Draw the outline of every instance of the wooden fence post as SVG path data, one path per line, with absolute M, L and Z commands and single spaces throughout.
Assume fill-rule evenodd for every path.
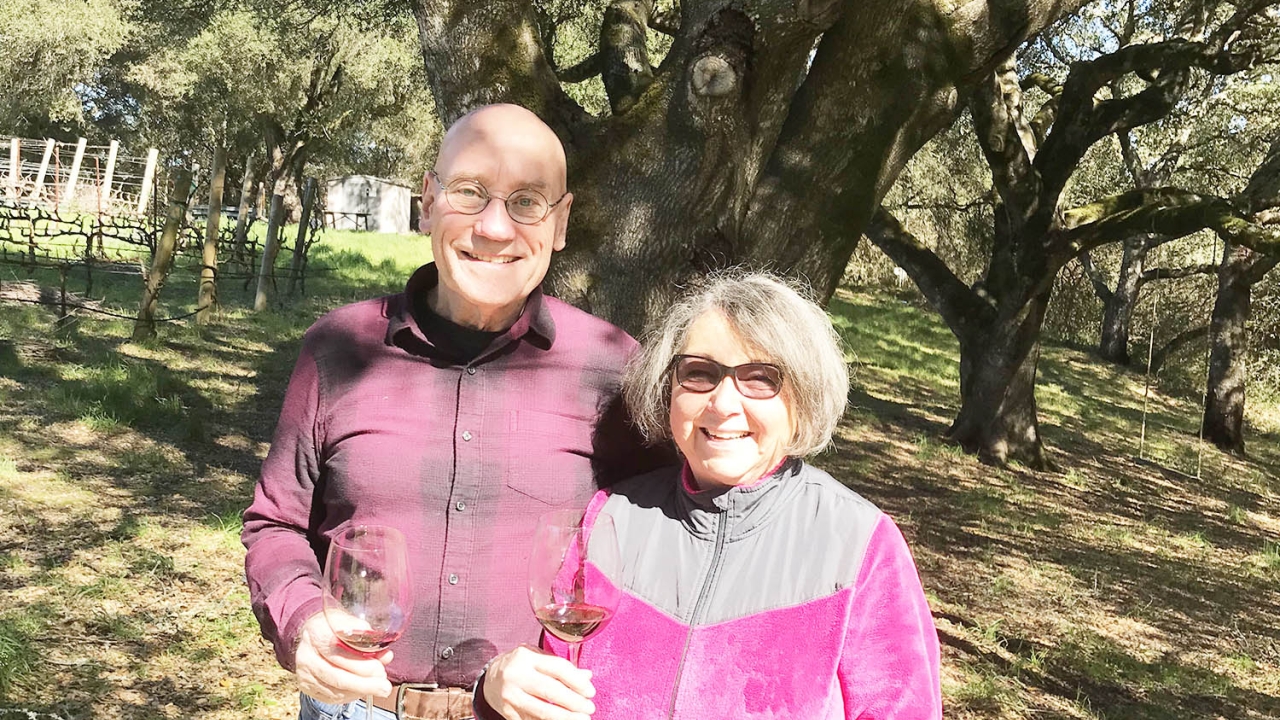
M 81 167 L 86 147 L 87 141 L 83 136 L 78 142 L 76 151 L 65 188 L 61 204 L 68 205 L 74 204 L 75 200 L 74 196 L 78 182 L 78 177 Z
M 217 270 L 217 249 L 226 170 L 226 149 L 221 144 L 215 149 L 211 174 L 201 276 L 198 294 L 196 324 L 207 324 L 212 318 L 217 306 L 216 280 Z
M 316 182 L 314 178 L 309 178 L 306 184 L 300 221 L 292 258 L 289 294 L 294 295 L 297 289 L 303 266 L 303 261 L 307 250 L 306 246 L 309 235 L 311 217 L 316 198 Z
M 275 193 L 272 198 L 269 214 L 267 232 L 259 265 L 259 273 L 254 305 L 254 310 L 260 312 L 267 309 L 267 286 L 271 279 L 274 261 L 279 249 L 279 239 L 284 210 L 283 204 L 284 199 L 282 193 Z
M 146 213 L 156 169 L 158 157 L 158 150 L 155 148 L 151 148 L 148 153 L 140 194 L 137 207 L 137 215 L 143 215 Z
M 135 341 L 156 336 L 155 312 L 159 296 L 171 266 L 177 243 L 179 232 L 186 215 L 189 195 L 191 191 L 191 170 L 184 167 L 174 172 L 174 178 L 164 230 L 157 246 L 140 305 L 132 336 Z
M 18 137 L 11 138 L 10 149 L 10 153 L 9 192 L 10 197 L 16 201 L 20 198 L 21 156 L 21 141 Z
M 244 252 L 249 226 L 249 216 L 253 202 L 253 194 L 255 185 L 254 170 L 254 164 L 251 158 L 246 158 L 244 175 L 242 183 L 232 247 L 230 256 L 244 272 L 252 271 L 252 264 L 244 260 Z
M 99 191 L 100 202 L 99 205 L 102 206 L 101 198 L 105 198 L 106 204 L 106 211 L 111 214 L 112 210 L 111 195 L 114 178 L 114 173 L 119 145 L 118 140 L 111 140 L 109 150 L 105 172 L 105 176 Z
M 52 139 L 47 139 L 41 164 L 38 171 L 31 199 L 33 203 L 37 204 L 41 202 L 44 189 L 44 185 L 47 171 L 53 155 L 56 142 Z

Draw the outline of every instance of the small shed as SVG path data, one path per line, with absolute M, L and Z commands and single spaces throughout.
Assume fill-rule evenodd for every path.
M 326 181 L 325 221 L 327 228 L 369 230 L 385 233 L 411 233 L 411 200 L 413 192 L 409 186 L 387 179 L 366 175 L 348 175 Z

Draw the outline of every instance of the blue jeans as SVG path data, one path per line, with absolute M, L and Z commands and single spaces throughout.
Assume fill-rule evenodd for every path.
M 324 703 L 309 696 L 304 693 L 300 693 L 300 707 L 299 720 L 365 720 L 368 716 L 365 701 L 361 700 L 343 705 Z M 394 714 L 375 707 L 373 717 L 377 720 L 395 720 Z

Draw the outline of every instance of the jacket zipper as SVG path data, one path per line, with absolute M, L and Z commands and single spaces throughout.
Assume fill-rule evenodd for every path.
M 726 528 L 729 514 L 727 510 L 720 515 L 716 537 L 716 543 L 709 569 L 701 588 L 691 616 L 688 630 L 678 666 L 669 709 L 667 716 L 670 720 L 674 718 L 686 657 L 691 642 L 693 630 L 701 619 L 702 612 L 710 587 L 718 572 L 723 548 Z

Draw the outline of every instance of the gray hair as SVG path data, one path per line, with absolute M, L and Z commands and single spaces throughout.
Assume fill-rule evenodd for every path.
M 785 450 L 790 456 L 805 457 L 826 448 L 846 406 L 849 377 L 839 337 L 823 309 L 813 300 L 810 291 L 769 274 L 730 271 L 714 274 L 681 296 L 656 325 L 646 332 L 641 350 L 627 367 L 623 382 L 623 396 L 633 421 L 650 443 L 670 438 L 671 359 L 686 345 L 690 326 L 708 311 L 719 311 L 747 346 L 761 355 L 763 360 L 779 366 L 783 376 L 782 396 L 789 406 L 793 421 L 793 435 Z

